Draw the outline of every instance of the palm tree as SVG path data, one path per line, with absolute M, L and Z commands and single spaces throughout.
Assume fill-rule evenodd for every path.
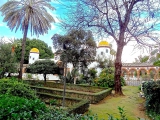
M 47 8 L 51 9 L 49 10 L 54 10 L 54 8 L 48 3 L 52 0 L 21 0 L 19 1 L 13 0 L 5 3 L 0 9 L 1 13 L 2 11 L 2 16 L 4 16 L 4 22 L 7 22 L 7 24 L 12 31 L 15 27 L 15 32 L 20 28 L 21 31 L 22 29 L 23 35 L 22 45 L 21 60 L 20 65 L 19 78 L 22 79 L 22 72 L 24 60 L 25 48 L 27 35 L 29 28 L 32 36 L 34 34 L 38 36 L 41 35 L 42 35 L 48 32 L 48 31 L 51 27 L 51 22 L 54 22 L 54 18 L 47 12 Z

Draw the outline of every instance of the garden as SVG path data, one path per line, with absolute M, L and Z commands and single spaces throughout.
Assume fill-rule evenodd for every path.
M 160 81 L 155 81 L 143 82 L 142 88 L 136 87 L 126 86 L 125 81 L 121 75 L 122 62 L 124 55 L 130 60 L 132 56 L 127 56 L 124 52 L 131 50 L 131 47 L 125 51 L 125 46 L 130 43 L 135 43 L 133 49 L 137 48 L 141 51 L 155 49 L 149 56 L 140 56 L 134 62 L 141 63 L 150 62 L 160 66 L 160 61 L 156 61 L 160 59 L 159 48 L 159 38 L 158 34 L 160 21 L 159 10 L 160 2 L 155 0 L 150 1 L 138 0 L 101 0 L 97 1 L 93 0 L 81 0 L 53 2 L 53 0 L 9 0 L 0 6 L 1 17 L 1 21 L 4 16 L 2 24 L 0 21 L 1 32 L 0 47 L 0 120 L 137 120 L 160 120 Z M 32 37 L 39 37 L 46 41 L 50 38 L 53 42 L 52 46 L 56 51 L 53 55 L 52 48 L 45 43 L 38 39 L 34 39 L 30 40 L 28 34 L 30 32 Z M 28 73 L 28 78 L 35 74 L 40 74 L 44 77 L 44 81 L 30 79 L 26 80 L 22 77 L 24 72 Z M 47 74 L 59 75 L 58 83 L 53 82 L 47 80 Z M 14 38 L 6 42 L 1 36 L 14 36 L 6 27 L 15 30 Z M 98 38 L 106 38 L 112 41 L 113 45 L 102 39 L 102 43 L 97 45 Z M 31 48 L 36 48 L 37 52 L 30 52 Z M 142 90 L 144 98 L 139 95 L 140 90 Z M 12 76 L 11 73 L 15 73 L 19 76 Z M 113 50 L 115 44 L 118 51 Z M 23 35 L 22 39 L 15 39 L 19 37 Z M 149 79 L 147 75 L 143 79 Z M 92 62 L 94 66 L 89 67 Z M 156 67 L 157 71 L 160 68 Z
M 114 91 L 106 96 L 101 100 L 96 103 L 89 104 L 89 100 L 83 100 L 79 98 L 66 97 L 66 105 L 69 104 L 72 106 L 67 106 L 64 108 L 60 106 L 62 100 L 62 96 L 49 93 L 45 94 L 38 94 L 37 90 L 32 90 L 32 85 L 28 84 L 28 82 L 19 80 L 15 78 L 4 78 L 0 80 L 0 110 L 1 108 L 0 115 L 0 119 L 3 120 L 27 119 L 31 120 L 33 119 L 42 120 L 40 119 L 46 120 L 50 119 L 59 120 L 65 120 L 63 119 L 72 120 L 93 120 L 91 119 L 100 120 L 134 120 L 139 119 L 144 120 L 144 119 L 148 120 L 153 119 L 158 120 L 160 119 L 159 112 L 159 95 L 160 83 L 159 81 L 155 82 L 151 81 L 143 84 L 143 89 L 145 98 L 140 97 L 139 93 L 140 89 L 138 87 L 130 86 L 126 86 L 122 87 L 125 95 L 120 97 L 115 97 L 113 93 Z M 71 92 L 75 92 L 78 90 L 72 90 L 76 88 L 73 84 Z M 79 87 L 85 89 L 87 88 L 77 85 Z M 105 88 L 97 88 L 102 90 Z M 69 84 L 68 88 L 72 87 Z M 38 86 L 40 85 L 38 82 Z M 42 88 L 42 82 L 41 85 Z M 35 81 L 34 84 L 35 86 Z M 57 82 L 55 85 L 56 86 Z
M 30 88 L 29 84 L 27 84 L 14 78 L 9 78 L 11 79 L 1 79 L 0 82 L 0 110 L 1 108 L 0 115 L 0 120 L 16 120 L 20 119 L 35 120 L 49 120 L 47 119 L 54 120 L 61 120 L 65 119 L 72 120 L 78 119 L 76 120 L 82 120 L 86 118 L 89 119 L 89 116 L 83 116 L 79 114 L 73 115 L 75 114 L 70 114 L 59 107 L 53 106 L 55 103 L 54 98 L 50 103 L 48 107 L 44 102 L 42 102 L 36 94 L 36 92 Z M 84 102 L 81 102 L 81 104 L 83 103 L 84 105 Z

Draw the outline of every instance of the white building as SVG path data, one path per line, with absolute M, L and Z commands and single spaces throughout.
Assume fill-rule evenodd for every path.
M 33 64 L 35 61 L 39 59 L 39 50 L 37 48 L 33 48 L 30 50 L 29 59 L 29 64 Z
M 109 43 L 105 40 L 103 40 L 99 42 L 97 46 L 96 53 L 95 61 L 96 60 L 101 59 L 103 62 L 105 59 L 109 59 L 110 57 L 110 47 Z M 88 66 L 89 70 L 91 68 L 96 68 L 97 70 L 97 71 L 98 76 L 101 71 L 101 68 L 97 67 L 98 66 L 98 62 L 96 61 L 92 63 Z
M 101 59 L 102 61 L 109 58 L 110 56 L 110 48 L 109 43 L 105 40 L 103 40 L 99 42 L 96 49 L 96 53 L 95 60 Z M 29 59 L 29 64 L 33 64 L 35 61 L 40 60 L 45 60 L 43 59 L 39 59 L 39 50 L 37 48 L 33 48 L 30 50 Z M 101 71 L 101 68 L 96 67 L 98 66 L 98 62 L 96 61 L 94 62 L 93 62 L 89 65 L 88 66 L 89 70 L 91 68 L 95 68 L 97 69 L 97 73 L 98 75 Z M 54 55 L 54 59 L 50 59 L 52 60 L 56 63 L 60 63 L 61 62 L 60 59 L 61 52 L 59 50 L 59 52 L 57 51 Z M 68 63 L 67 66 L 67 71 L 70 71 L 71 72 L 73 68 L 73 65 L 70 63 Z M 53 75 L 49 75 L 49 79 L 58 79 L 53 77 L 55 76 Z

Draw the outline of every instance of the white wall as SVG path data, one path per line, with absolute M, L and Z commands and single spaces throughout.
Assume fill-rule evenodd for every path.
M 35 61 L 39 59 L 39 53 L 30 53 L 29 56 L 29 64 L 33 64 Z
M 110 54 L 110 48 L 106 47 L 101 47 L 97 48 L 96 54 L 96 58 L 98 58 L 98 57 L 102 59 L 103 60 L 109 58 Z

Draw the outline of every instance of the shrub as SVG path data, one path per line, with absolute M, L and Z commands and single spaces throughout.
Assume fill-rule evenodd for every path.
M 124 107 L 118 107 L 119 112 L 120 116 L 120 119 L 116 118 L 115 119 L 112 115 L 108 114 L 109 115 L 108 120 L 128 120 L 126 116 L 126 111 L 125 113 Z
M 32 88 L 29 87 L 29 85 L 25 84 L 21 81 L 17 81 L 19 80 L 14 78 L 11 78 L 7 79 L 0 79 L 0 94 L 10 94 L 10 95 L 22 97 L 30 99 L 35 99 L 36 97 L 36 95 L 34 91 L 30 89 Z
M 160 96 L 159 98 L 160 94 L 160 81 L 155 81 L 157 82 L 153 81 L 148 81 L 150 82 L 144 82 L 142 85 L 143 90 L 145 98 L 146 98 L 145 104 L 147 112 L 150 114 L 150 113 L 153 114 L 160 114 L 160 106 L 159 101 L 160 103 Z M 150 116 L 152 116 L 151 114 Z
M 97 115 L 92 115 L 86 114 L 88 115 L 77 114 L 73 115 L 75 114 L 70 114 L 66 112 L 62 109 L 57 108 L 53 107 L 54 108 L 50 109 L 51 110 L 43 114 L 41 114 L 37 120 L 43 120 L 41 119 L 46 120 L 98 120 L 98 119 Z
M 23 119 L 23 120 L 27 119 L 30 120 L 34 120 L 34 119 L 39 117 L 42 114 L 46 113 L 48 111 L 44 103 L 37 99 L 31 100 L 25 99 L 27 98 L 22 98 L 17 96 L 5 95 L 0 95 L 0 119 L 3 120 L 18 120 Z
M 96 86 L 106 87 L 110 87 L 113 88 L 114 86 L 114 69 L 110 68 L 105 68 L 107 69 L 103 69 L 98 78 L 95 79 L 94 84 Z M 124 86 L 125 85 L 125 81 L 123 77 L 121 77 L 121 85 Z

